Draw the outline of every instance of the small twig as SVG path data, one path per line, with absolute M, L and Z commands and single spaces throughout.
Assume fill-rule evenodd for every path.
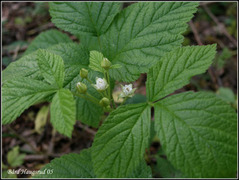
M 227 38 L 232 42 L 235 47 L 237 46 L 237 42 L 228 32 L 225 27 L 223 23 L 220 23 L 218 19 L 216 17 L 210 10 L 207 6 L 208 5 L 204 4 L 202 5 L 205 10 L 207 13 L 211 18 L 217 25 L 219 27 L 223 30 L 222 31 Z
M 197 31 L 193 22 L 192 23 L 192 19 L 189 23 L 190 26 L 194 35 L 196 42 L 197 40 L 198 45 L 203 45 L 203 43 L 201 41 Z
M 49 157 L 46 155 L 40 154 L 42 155 L 27 155 L 24 157 L 24 161 L 32 161 L 39 160 L 43 160 Z
M 19 134 L 13 129 L 9 126 L 7 126 L 8 130 L 12 132 L 15 136 L 23 142 L 29 145 L 34 152 L 36 153 L 40 153 L 34 146 L 23 137 Z
M 96 133 L 96 132 L 88 127 L 89 126 L 84 125 L 80 122 L 79 121 L 78 126 L 83 129 L 87 132 L 93 135 L 94 137 Z
M 212 65 L 210 68 L 209 66 L 208 72 L 213 82 L 216 86 L 216 88 L 217 90 L 219 85 L 219 87 L 222 86 L 222 83 L 220 79 L 217 75 L 217 74 L 213 68 Z M 203 43 L 201 41 L 196 28 L 195 27 L 192 21 L 189 22 L 191 23 L 189 23 L 195 38 L 198 44 L 199 45 L 203 45 Z

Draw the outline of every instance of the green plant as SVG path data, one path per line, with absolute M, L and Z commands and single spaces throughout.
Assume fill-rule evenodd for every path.
M 12 150 L 7 153 L 7 158 L 8 166 L 2 163 L 2 177 L 5 178 L 17 178 L 16 174 L 10 169 L 13 168 L 14 168 L 19 166 L 23 164 L 25 156 L 25 154 L 21 154 L 19 151 L 19 146 L 15 146 Z
M 75 178 L 98 177 L 130 178 L 151 177 L 151 170 L 144 160 L 145 149 L 148 148 L 151 131 L 151 108 L 154 108 L 154 128 L 167 157 L 174 167 L 189 177 L 235 177 L 237 160 L 237 124 L 235 110 L 212 93 L 204 92 L 186 92 L 166 97 L 176 90 L 189 83 L 191 77 L 198 74 L 204 73 L 211 64 L 216 52 L 216 45 L 180 47 L 183 40 L 182 34 L 187 28 L 187 23 L 193 16 L 197 9 L 198 3 L 192 2 L 149 2 L 135 3 L 122 10 L 120 2 L 52 2 L 49 7 L 53 23 L 58 27 L 73 34 L 80 39 L 80 44 L 72 41 L 67 35 L 55 30 L 51 30 L 41 33 L 30 45 L 22 58 L 8 66 L 3 72 L 2 102 L 3 106 L 3 124 L 11 123 L 26 109 L 33 104 L 45 101 L 51 102 L 50 108 L 51 122 L 54 128 L 59 132 L 71 138 L 71 136 L 76 119 L 90 126 L 98 127 L 104 112 L 108 112 L 109 116 L 104 120 L 95 137 L 92 147 L 77 154 L 68 154 L 54 160 L 43 168 L 54 169 L 54 173 L 50 175 L 43 174 L 35 177 Z M 122 86 L 123 91 L 120 96 L 124 101 L 120 104 L 115 103 L 112 94 L 116 81 L 129 83 L 135 81 L 141 73 L 147 73 L 147 99 L 135 104 L 132 102 L 124 105 L 135 94 L 132 85 Z

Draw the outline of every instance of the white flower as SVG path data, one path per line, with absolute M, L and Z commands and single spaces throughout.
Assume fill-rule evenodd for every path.
M 97 76 L 96 80 L 96 84 L 94 85 L 93 85 L 97 90 L 102 91 L 106 90 L 108 88 L 108 84 L 106 80 L 101 78 L 98 78 Z
M 132 84 L 127 85 L 123 86 L 121 84 L 122 90 L 122 92 L 119 97 L 132 97 L 133 96 L 136 89 L 137 88 L 132 88 Z

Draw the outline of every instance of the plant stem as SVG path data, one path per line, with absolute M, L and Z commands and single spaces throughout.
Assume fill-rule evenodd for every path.
M 16 137 L 17 135 L 17 138 L 21 140 L 23 142 L 29 145 L 31 148 L 35 153 L 40 153 L 40 154 L 42 153 L 38 151 L 31 143 L 26 140 L 25 139 L 25 138 L 20 135 L 13 129 L 9 126 L 7 126 L 8 130 L 10 130 Z
M 123 105 L 128 98 L 129 97 L 125 97 L 123 101 L 120 105 L 120 106 Z
M 116 107 L 112 94 L 111 94 L 113 106 L 114 109 L 116 109 Z
M 99 100 L 94 97 L 88 93 L 86 91 L 86 94 L 87 96 L 98 104 L 99 104 Z
M 85 96 L 78 94 L 72 92 L 74 96 L 77 96 L 86 100 L 88 100 L 98 105 L 99 105 L 99 103 L 94 101 L 94 100 L 91 99 Z
M 106 73 L 107 81 L 109 85 L 108 90 L 108 94 L 109 100 L 111 103 L 111 90 L 110 83 L 109 72 L 107 69 Z
M 91 84 L 93 84 L 93 83 L 87 76 L 86 80 Z

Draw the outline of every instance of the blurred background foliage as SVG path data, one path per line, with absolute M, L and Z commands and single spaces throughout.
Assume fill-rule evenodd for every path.
M 217 54 L 212 65 L 206 73 L 192 78 L 190 84 L 176 91 L 175 93 L 191 90 L 196 91 L 200 90 L 213 92 L 220 98 L 225 101 L 237 110 L 237 2 L 201 2 L 198 11 L 190 22 L 187 31 L 184 33 L 185 39 L 182 46 L 192 45 L 217 44 Z M 3 177 L 31 177 L 27 174 L 11 175 L 7 174 L 7 169 L 12 168 L 21 168 L 31 170 L 37 170 L 54 158 L 70 152 L 79 152 L 83 149 L 91 146 L 96 130 L 93 128 L 82 124 L 78 121 L 75 126 L 72 139 L 63 136 L 54 131 L 49 122 L 49 113 L 48 108 L 49 104 L 43 103 L 31 107 L 27 110 L 13 123 L 2 127 L 2 173 Z M 51 18 L 48 11 L 48 2 L 2 2 L 2 69 L 5 69 L 10 63 L 19 59 L 23 54 L 32 40 L 42 32 L 49 29 L 56 28 L 50 20 Z M 180 177 L 186 177 L 171 165 L 163 151 L 160 145 L 160 140 L 155 135 L 152 128 L 151 138 L 152 142 L 145 155 L 148 164 L 152 167 L 153 177 L 163 177 L 167 178 Z M 145 88 L 146 74 L 142 74 L 140 78 L 134 83 L 134 87 L 138 87 L 136 96 L 126 101 L 132 103 L 144 102 L 146 93 Z M 70 36 L 72 40 L 78 41 L 76 37 L 66 32 Z M 125 8 L 132 3 L 128 2 L 123 4 Z M 119 90 L 116 85 L 115 94 Z

